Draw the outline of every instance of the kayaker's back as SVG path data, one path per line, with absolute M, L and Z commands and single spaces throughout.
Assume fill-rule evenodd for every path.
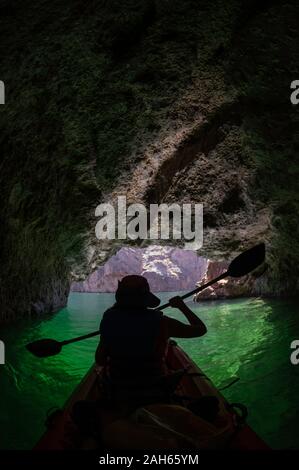
M 162 329 L 162 312 L 144 307 L 125 307 L 116 304 L 105 312 L 100 326 L 101 338 L 105 346 L 107 352 L 109 363 L 109 372 L 111 376 L 116 379 L 123 377 L 127 379 L 131 376 L 156 376 L 162 374 L 164 349 L 163 351 L 163 336 L 161 335 Z M 166 347 L 166 338 L 164 344 Z

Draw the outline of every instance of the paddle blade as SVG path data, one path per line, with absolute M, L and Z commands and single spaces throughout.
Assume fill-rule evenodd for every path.
M 230 264 L 227 272 L 229 276 L 236 277 L 240 277 L 245 275 L 256 269 L 260 265 L 264 262 L 265 258 L 265 243 L 260 243 L 262 244 L 257 245 L 250 249 L 244 252 L 235 258 Z
M 55 340 L 51 339 L 43 339 L 32 342 L 26 345 L 27 350 L 37 357 L 47 357 L 52 356 L 57 354 L 61 352 L 62 347 L 61 343 Z

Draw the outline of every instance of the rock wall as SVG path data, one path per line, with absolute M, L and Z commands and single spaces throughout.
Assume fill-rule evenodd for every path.
M 145 248 L 139 248 L 123 247 L 102 266 L 94 270 L 85 280 L 75 281 L 71 284 L 71 291 L 96 293 L 103 292 L 116 292 L 118 281 L 128 274 L 137 274 L 146 277 L 153 292 L 161 292 L 186 291 L 194 289 L 196 285 L 200 286 L 209 282 L 227 270 L 229 263 L 224 261 L 215 261 L 198 256 L 195 252 L 167 246 L 152 246 Z M 224 279 L 200 292 L 194 296 L 194 301 L 211 300 L 261 295 L 266 290 L 265 281 L 265 276 L 258 277 L 251 274 L 239 279 L 229 278 Z
M 213 300 L 231 298 L 255 296 L 260 294 L 260 290 L 259 288 L 260 282 L 252 275 L 248 275 L 241 278 L 226 278 L 219 281 L 215 284 L 205 289 L 194 296 L 194 300 L 198 302 L 202 300 Z M 219 276 L 227 270 L 229 263 L 225 262 L 220 262 L 208 260 L 207 269 L 205 275 L 198 284 L 199 286 L 209 282 L 213 279 Z
M 71 286 L 71 291 L 82 292 L 115 292 L 118 280 L 129 274 L 138 274 L 146 277 L 153 292 L 167 292 L 185 290 L 192 290 L 205 273 L 207 268 L 207 260 L 198 256 L 194 251 L 178 249 L 174 247 L 151 246 L 146 248 L 133 248 L 125 247 L 121 249 L 102 266 L 97 269 L 82 282 L 73 282 Z

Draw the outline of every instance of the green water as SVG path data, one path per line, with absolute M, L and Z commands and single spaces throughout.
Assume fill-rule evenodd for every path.
M 223 393 L 231 401 L 241 401 L 249 408 L 249 424 L 274 448 L 299 448 L 299 366 L 292 366 L 289 359 L 291 341 L 299 338 L 299 320 L 298 309 L 295 303 L 273 300 L 246 299 L 240 300 L 210 302 L 190 305 L 208 325 L 208 333 L 204 338 L 178 341 L 187 352 L 211 378 L 216 385 L 225 385 L 229 378 L 238 376 L 241 380 Z M 94 338 L 65 347 L 60 355 L 42 360 L 31 356 L 25 349 L 25 344 L 35 339 L 48 337 L 60 340 L 89 332 L 97 328 L 103 311 L 113 303 L 113 294 L 72 294 L 69 299 L 68 307 L 40 321 L 29 321 L 1 329 L 0 336 L 6 347 L 6 364 L 0 367 L 0 449 L 30 449 L 44 429 L 44 421 L 47 410 L 55 406 L 61 406 L 92 363 L 98 338 Z M 178 318 L 182 316 L 174 310 L 168 308 L 167 313 Z M 161 300 L 169 298 L 169 294 L 160 294 Z

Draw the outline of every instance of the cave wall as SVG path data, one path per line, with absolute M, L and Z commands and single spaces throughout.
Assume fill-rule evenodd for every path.
M 117 250 L 117 246 L 98 243 L 94 236 L 94 209 L 100 201 L 111 200 L 119 193 L 127 194 L 131 201 L 155 202 L 182 201 L 204 202 L 205 244 L 199 255 L 225 259 L 262 239 L 266 239 L 269 265 L 267 291 L 278 296 L 298 293 L 299 240 L 298 236 L 298 112 L 289 102 L 290 82 L 298 77 L 298 3 L 294 1 L 219 1 L 137 0 L 86 2 L 82 0 L 48 1 L 0 0 L 0 77 L 6 84 L 6 104 L 0 107 L 1 195 L 1 272 L 0 287 L 1 319 L 10 319 L 38 312 L 53 310 L 66 303 L 71 271 L 86 274 Z

